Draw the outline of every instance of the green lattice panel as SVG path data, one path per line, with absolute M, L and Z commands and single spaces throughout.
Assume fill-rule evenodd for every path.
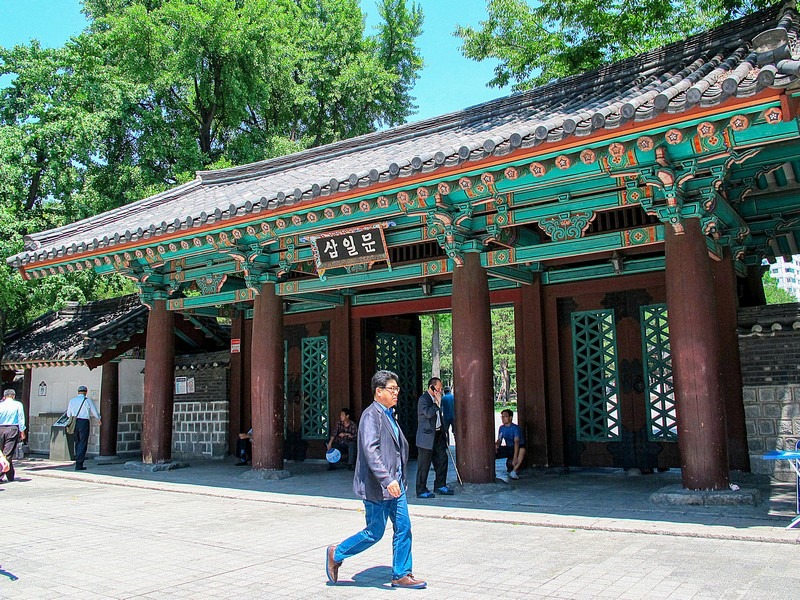
M 398 400 L 397 409 L 398 423 L 408 437 L 415 435 L 417 424 L 418 379 L 417 368 L 417 342 L 416 337 L 409 335 L 382 333 L 378 333 L 376 337 L 376 365 L 379 370 L 384 369 L 396 372 L 400 380 L 401 391 Z
M 327 439 L 329 422 L 328 407 L 328 342 L 327 337 L 312 337 L 302 339 L 302 431 L 304 439 Z
M 647 384 L 647 402 L 648 440 L 653 441 L 677 441 L 677 427 L 672 366 L 671 359 L 667 308 L 665 304 L 644 306 L 640 307 L 644 366 L 644 377 Z
M 582 441 L 608 441 L 620 439 L 620 422 L 617 383 L 617 361 L 616 332 L 614 314 L 612 310 L 577 312 L 572 314 L 572 322 L 577 440 Z

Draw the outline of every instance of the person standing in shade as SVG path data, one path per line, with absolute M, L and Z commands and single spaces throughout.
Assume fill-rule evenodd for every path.
M 454 426 L 454 396 L 450 387 L 446 386 L 443 389 L 444 394 L 442 395 L 441 404 L 444 432 L 445 430 L 446 441 L 449 445 L 449 439 L 450 431 Z
M 435 494 L 428 489 L 427 482 L 431 464 L 433 465 L 435 475 L 434 484 L 435 492 L 444 495 L 453 495 L 453 490 L 446 485 L 448 465 L 447 450 L 447 439 L 441 407 L 442 383 L 439 378 L 434 377 L 429 380 L 427 389 L 420 397 L 418 401 L 418 425 L 416 437 L 416 444 L 418 448 L 418 466 L 416 486 L 416 497 L 426 499 L 435 498 Z
M 93 414 L 98 421 L 98 425 L 101 425 L 101 416 L 90 397 L 87 396 L 88 391 L 86 386 L 82 385 L 78 387 L 78 395 L 70 400 L 67 409 L 67 417 L 76 417 L 75 436 L 75 470 L 86 470 L 84 463 L 88 447 L 88 443 L 90 431 L 90 419 Z
M 18 442 L 26 438 L 26 425 L 23 404 L 15 399 L 16 392 L 12 389 L 6 389 L 3 393 L 3 398 L 0 404 L 0 449 L 9 463 L 6 472 L 0 475 L 0 482 L 4 474 L 8 482 L 15 481 L 15 470 L 13 464 L 13 458 Z
M 426 588 L 426 582 L 416 578 L 412 573 L 412 541 L 410 517 L 408 512 L 406 475 L 409 444 L 397 424 L 392 410 L 397 403 L 400 390 L 397 374 L 382 369 L 373 376 L 371 386 L 374 402 L 363 411 L 358 434 L 358 448 L 353 485 L 356 496 L 362 499 L 365 507 L 366 528 L 336 545 L 327 546 L 326 555 L 326 572 L 329 583 L 338 582 L 338 571 L 343 561 L 369 548 L 381 539 L 385 531 L 387 520 L 391 519 L 394 527 L 392 573 L 391 587 L 418 589 Z

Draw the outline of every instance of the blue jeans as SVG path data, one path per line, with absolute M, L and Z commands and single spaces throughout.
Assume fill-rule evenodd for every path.
M 405 489 L 399 498 L 378 502 L 364 501 L 365 510 L 366 526 L 363 530 L 346 539 L 337 546 L 333 559 L 338 562 L 355 555 L 369 548 L 381 539 L 386 527 L 387 519 L 391 519 L 393 526 L 393 579 L 400 579 L 406 575 L 412 573 L 412 560 L 411 551 L 412 541 L 411 526 Z

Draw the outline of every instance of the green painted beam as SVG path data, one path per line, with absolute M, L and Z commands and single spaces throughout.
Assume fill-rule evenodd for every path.
M 568 267 L 549 270 L 542 273 L 542 280 L 544 284 L 548 285 L 620 276 L 664 270 L 665 266 L 664 256 L 640 259 L 626 259 L 623 264 L 622 274 L 616 274 L 611 263 L 588 266 Z
M 534 279 L 534 274 L 530 271 L 525 269 L 514 267 L 492 267 L 487 269 L 487 273 L 489 277 L 507 280 L 516 283 L 528 285 L 532 284 Z

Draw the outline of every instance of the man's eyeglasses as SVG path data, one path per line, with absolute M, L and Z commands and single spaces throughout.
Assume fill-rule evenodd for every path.
M 382 385 L 382 389 L 384 389 L 389 392 L 393 394 L 399 394 L 400 390 L 400 387 L 396 386 L 392 386 L 384 387 Z

